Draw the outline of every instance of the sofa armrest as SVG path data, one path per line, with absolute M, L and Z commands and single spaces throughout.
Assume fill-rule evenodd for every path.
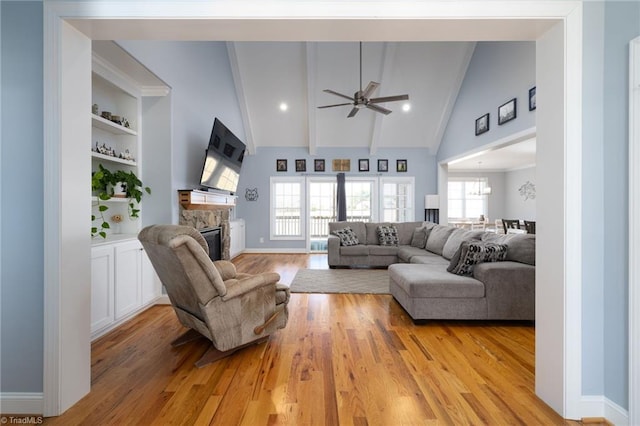
M 535 267 L 530 265 L 511 261 L 483 263 L 474 266 L 474 277 L 485 284 L 485 294 L 487 301 L 488 319 L 529 320 L 535 320 Z
M 340 265 L 340 238 L 334 235 L 329 235 L 327 241 L 328 261 L 329 266 Z
M 227 293 L 222 298 L 223 301 L 227 301 L 234 298 L 241 296 L 263 286 L 274 285 L 279 281 L 280 275 L 274 272 L 268 272 L 247 277 L 239 280 L 235 279 L 231 279 L 225 282 L 227 289 Z

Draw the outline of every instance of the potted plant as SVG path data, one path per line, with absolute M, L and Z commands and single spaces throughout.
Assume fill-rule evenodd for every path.
M 130 218 L 138 218 L 140 210 L 137 207 L 136 203 L 140 203 L 144 193 L 151 194 L 150 187 L 144 187 L 140 179 L 131 171 L 127 172 L 122 170 L 112 172 L 99 164 L 99 169 L 92 174 L 91 188 L 96 194 L 97 200 L 98 214 L 101 222 L 100 227 L 92 226 L 91 231 L 92 237 L 98 235 L 106 239 L 106 230 L 111 227 L 104 217 L 104 212 L 108 210 L 108 206 L 100 202 L 110 200 L 114 195 L 113 187 L 117 185 L 123 187 L 125 191 L 125 197 L 128 198 L 128 212 Z M 92 223 L 97 217 L 92 214 Z

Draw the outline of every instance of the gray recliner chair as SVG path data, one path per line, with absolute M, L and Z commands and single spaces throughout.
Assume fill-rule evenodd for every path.
M 166 289 L 172 305 L 181 323 L 190 330 L 173 342 L 174 347 L 203 336 L 207 338 L 214 344 L 195 365 L 199 367 L 229 355 L 242 347 L 265 340 L 278 329 L 285 327 L 288 319 L 287 305 L 290 297 L 289 287 L 278 282 L 281 277 L 277 273 L 269 272 L 252 275 L 237 272 L 234 264 L 228 261 L 210 261 L 207 243 L 197 230 L 189 226 L 169 225 L 153 225 L 143 229 L 138 236 L 155 270 Z

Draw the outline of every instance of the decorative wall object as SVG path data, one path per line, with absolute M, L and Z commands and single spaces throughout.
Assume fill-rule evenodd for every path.
M 388 172 L 388 160 L 386 159 L 379 159 L 378 162 L 378 172 Z
M 520 194 L 524 199 L 524 201 L 529 200 L 527 199 L 532 199 L 532 200 L 536 198 L 536 189 L 535 184 L 534 184 L 529 181 L 528 181 L 522 185 L 518 190 Z
M 491 114 L 487 113 L 475 120 L 475 135 L 477 136 L 486 132 L 489 130 L 489 119 L 490 115 Z
M 246 188 L 245 193 L 245 200 L 248 201 L 257 201 L 259 197 L 258 191 L 257 187 L 252 189 L 250 188 Z
M 358 162 L 358 170 L 361 172 L 368 172 L 369 170 L 369 160 L 367 159 L 359 159 Z
M 296 161 L 295 159 L 296 172 L 305 172 L 306 170 L 306 160 L 304 159 L 297 159 Z
M 341 172 L 350 171 L 350 159 L 334 159 L 332 162 L 332 170 L 335 171 Z
M 529 111 L 532 111 L 536 109 L 536 86 L 535 86 L 529 90 Z
M 285 159 L 277 159 L 276 162 L 276 171 L 279 172 L 286 172 L 287 170 L 287 160 Z
M 324 172 L 325 170 L 325 160 L 323 159 L 315 159 L 314 162 L 314 171 L 317 172 Z
M 517 99 L 513 98 L 498 108 L 498 124 L 501 125 L 516 118 L 517 114 Z
M 405 159 L 401 159 L 397 160 L 397 172 L 407 172 L 408 168 L 407 167 L 407 160 Z

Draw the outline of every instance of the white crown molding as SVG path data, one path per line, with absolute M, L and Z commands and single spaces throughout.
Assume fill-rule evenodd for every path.
M 163 97 L 168 95 L 171 91 L 170 87 L 164 86 L 140 86 L 140 92 L 141 96 L 146 97 Z

